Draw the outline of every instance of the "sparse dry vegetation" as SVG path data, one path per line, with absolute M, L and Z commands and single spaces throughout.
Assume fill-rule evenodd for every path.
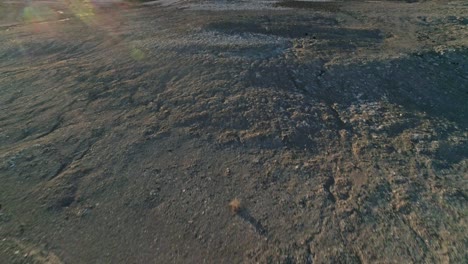
M 0 0 L 0 263 L 408 263 L 468 263 L 466 249 L 468 191 L 468 108 L 467 80 L 468 64 L 468 6 L 465 1 L 426 1 L 408 4 L 403 1 L 276 2 L 264 1 L 160 1 L 153 4 L 114 4 L 109 1 L 39 1 Z
M 241 211 L 242 207 L 241 206 L 241 202 L 238 198 L 234 198 L 234 199 L 230 201 L 229 206 L 230 212 L 233 214 L 237 214 Z

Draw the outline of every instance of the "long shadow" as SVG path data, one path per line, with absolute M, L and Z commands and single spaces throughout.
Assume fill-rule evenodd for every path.
M 266 237 L 267 235 L 267 231 L 259 221 L 253 217 L 247 209 L 243 208 L 237 214 L 239 217 L 250 225 L 251 225 L 255 232 L 262 236 Z

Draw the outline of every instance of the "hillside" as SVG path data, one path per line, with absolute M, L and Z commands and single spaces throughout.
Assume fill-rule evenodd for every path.
M 468 5 L 463 1 L 385 2 L 215 1 L 159 1 L 144 3 L 93 1 L 11 1 L 0 2 L 0 253 L 1 263 L 466 263 L 468 170 Z

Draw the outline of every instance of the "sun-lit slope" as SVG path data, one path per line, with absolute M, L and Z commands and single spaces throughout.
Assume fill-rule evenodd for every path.
M 1 5 L 17 15 L 1 21 L 0 38 L 0 263 L 116 263 L 287 262 L 292 263 L 465 262 L 467 146 L 467 51 L 466 6 L 461 1 L 448 4 L 355 3 L 327 9 L 277 9 L 242 11 L 219 8 L 211 11 L 205 3 L 170 7 L 152 6 L 99 5 L 84 1 L 69 4 Z M 237 198 L 241 209 L 231 211 L 228 204 Z

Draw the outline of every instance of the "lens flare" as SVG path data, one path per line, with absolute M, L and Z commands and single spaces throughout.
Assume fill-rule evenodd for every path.
M 22 9 L 22 12 L 18 14 L 18 20 L 30 25 L 30 28 L 37 32 L 41 32 L 49 30 L 49 26 L 46 24 L 50 21 L 53 21 L 57 19 L 57 13 L 48 7 L 39 5 L 31 3 Z
M 34 22 L 40 20 L 40 18 L 36 13 L 35 9 L 33 7 L 27 6 L 29 7 L 25 7 L 23 11 L 23 17 L 24 21 L 29 22 Z
M 95 15 L 95 10 L 93 5 L 91 1 L 89 0 L 71 0 L 70 3 L 69 7 L 74 16 L 82 20 L 85 24 L 90 24 L 94 23 Z
M 126 17 L 121 15 L 124 10 L 130 7 L 119 1 L 74 0 L 60 1 L 54 4 L 46 5 L 40 2 L 28 1 L 24 2 L 20 12 L 12 15 L 18 20 L 24 23 L 27 29 L 37 32 L 47 33 L 47 36 L 61 36 L 59 31 L 63 28 L 61 23 L 71 23 L 78 21 L 90 28 L 96 29 L 103 33 L 101 36 L 108 40 L 125 45 L 129 57 L 136 61 L 143 61 L 147 56 L 146 51 L 127 42 L 125 38 L 120 34 L 122 31 L 122 26 L 126 26 Z M 17 45 L 21 50 L 21 44 Z
M 139 60 L 143 60 L 145 57 L 145 56 L 144 52 L 140 49 L 136 48 L 132 48 L 131 51 L 131 57 L 136 60 L 139 61 Z

